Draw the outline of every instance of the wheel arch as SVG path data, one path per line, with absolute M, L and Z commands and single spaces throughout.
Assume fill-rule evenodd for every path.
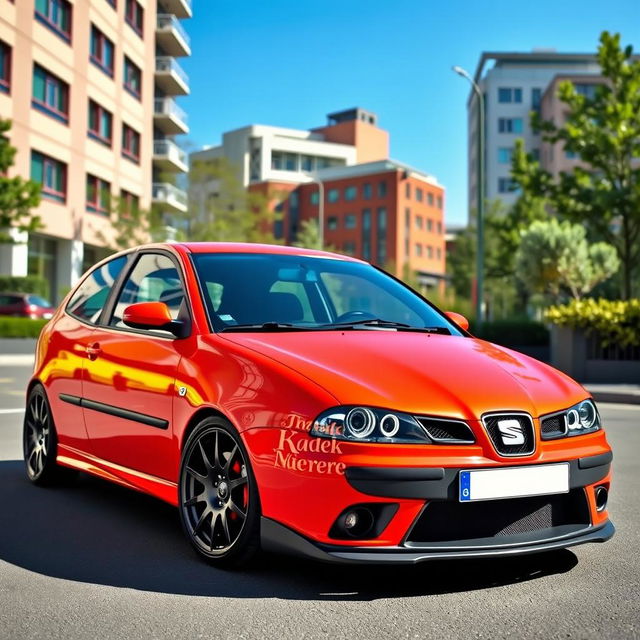
M 218 417 L 223 419 L 231 425 L 241 439 L 241 435 L 234 423 L 229 417 L 214 407 L 207 406 L 197 409 L 190 418 L 181 433 L 179 439 L 179 451 L 181 456 L 185 445 L 196 426 L 204 419 L 210 417 Z

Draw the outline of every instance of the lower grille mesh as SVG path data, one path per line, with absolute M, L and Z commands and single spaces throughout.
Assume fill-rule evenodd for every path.
M 415 543 L 457 541 L 524 534 L 562 525 L 590 525 L 590 517 L 584 489 L 576 489 L 567 494 L 464 503 L 449 501 L 435 501 L 428 504 L 419 516 L 406 541 Z

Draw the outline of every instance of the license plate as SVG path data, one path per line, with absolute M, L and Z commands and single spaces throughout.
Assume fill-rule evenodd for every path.
M 460 471 L 459 494 L 459 501 L 477 501 L 565 493 L 569 492 L 569 463 L 564 463 L 554 464 L 492 469 L 464 470 Z

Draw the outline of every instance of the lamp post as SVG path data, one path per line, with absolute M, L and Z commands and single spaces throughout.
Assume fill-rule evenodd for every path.
M 318 205 L 318 217 L 319 237 L 320 249 L 324 249 L 324 185 L 321 180 L 312 178 L 310 183 L 318 185 L 318 194 L 319 198 Z
M 478 328 L 482 327 L 484 307 L 484 221 L 485 187 L 484 165 L 485 159 L 485 118 L 483 94 L 479 86 L 467 71 L 457 65 L 451 69 L 459 75 L 468 80 L 472 87 L 476 98 L 478 114 L 478 142 L 477 165 L 477 254 L 476 297 L 476 323 Z

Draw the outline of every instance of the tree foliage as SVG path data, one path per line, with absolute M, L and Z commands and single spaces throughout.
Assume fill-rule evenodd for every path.
M 613 275 L 619 269 L 619 260 L 613 247 L 603 242 L 588 244 L 586 237 L 586 231 L 582 226 L 565 221 L 561 223 L 555 218 L 548 221 L 537 221 L 521 234 L 521 244 L 516 255 L 516 274 L 531 293 L 549 294 L 556 301 L 564 291 L 568 291 L 573 298 L 578 299 L 592 290 L 594 286 Z
M 321 250 L 327 248 L 323 246 L 320 236 L 319 225 L 317 219 L 308 219 L 301 222 L 296 239 L 293 244 L 295 246 L 310 249 L 316 249 Z
M 192 164 L 189 174 L 190 194 L 190 215 L 188 239 L 198 241 L 243 242 L 275 242 L 273 226 L 278 214 L 269 207 L 269 197 L 262 193 L 246 189 L 240 182 L 232 165 L 224 158 L 217 158 L 206 161 L 197 161 Z M 269 194 L 275 199 L 279 194 Z
M 21 232 L 33 232 L 42 227 L 39 217 L 32 214 L 31 210 L 39 205 L 41 199 L 40 192 L 40 184 L 32 180 L 23 178 L 19 176 L 7 177 L 8 169 L 13 166 L 16 152 L 16 148 L 11 145 L 7 135 L 11 128 L 11 121 L 0 118 L 0 243 L 10 243 L 14 241 L 9 232 L 9 228 L 14 228 Z
M 575 153 L 582 163 L 569 172 L 561 172 L 556 178 L 519 145 L 513 155 L 512 176 L 522 190 L 523 198 L 543 198 L 557 215 L 585 226 L 591 237 L 601 239 L 614 246 L 622 264 L 622 296 L 627 299 L 632 295 L 634 270 L 640 261 L 640 60 L 632 59 L 632 46 L 621 47 L 619 34 L 613 35 L 605 31 L 601 35 L 597 58 L 602 71 L 603 83 L 598 85 L 593 96 L 582 95 L 570 81 L 559 83 L 558 96 L 568 109 L 566 119 L 562 124 L 543 120 L 537 113 L 532 114 L 532 127 L 541 133 L 543 141 L 555 145 L 557 149 Z

